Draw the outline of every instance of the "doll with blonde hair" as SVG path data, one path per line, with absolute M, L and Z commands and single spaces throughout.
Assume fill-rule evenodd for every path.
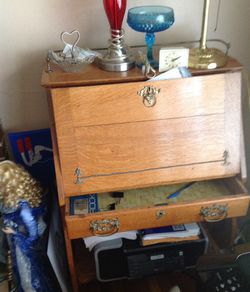
M 13 265 L 13 269 L 18 291 L 23 292 L 36 292 L 34 291 L 44 292 L 61 291 L 60 287 L 55 276 L 46 253 L 47 244 L 46 243 L 46 234 L 47 226 L 45 218 L 46 216 L 46 207 L 44 200 L 43 192 L 38 182 L 25 170 L 16 164 L 10 161 L 4 161 L 0 163 L 0 212 L 3 216 L 4 226 L 3 230 L 7 237 L 11 252 Z

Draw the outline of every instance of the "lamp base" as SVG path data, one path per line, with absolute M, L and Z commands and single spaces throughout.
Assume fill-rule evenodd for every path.
M 198 69 L 213 69 L 222 67 L 226 65 L 228 58 L 226 54 L 219 50 L 215 48 L 207 48 L 203 49 L 199 48 L 192 48 L 191 50 L 190 48 L 189 59 L 189 68 Z
M 119 60 L 110 59 L 106 58 L 98 59 L 98 66 L 102 69 L 108 71 L 118 72 L 127 71 L 135 66 L 135 61 L 133 57 L 126 57 L 125 59 Z
M 135 61 L 133 56 L 130 51 L 129 47 L 124 43 L 124 31 L 123 29 L 119 30 L 117 30 L 111 29 L 111 38 L 109 41 L 110 44 L 105 55 L 101 58 L 98 60 L 98 64 L 101 69 L 108 71 L 127 71 L 135 66 Z

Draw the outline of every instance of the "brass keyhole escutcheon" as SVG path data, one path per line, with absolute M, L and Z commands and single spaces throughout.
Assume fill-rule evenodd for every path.
M 157 212 L 156 210 L 156 219 L 160 219 L 166 215 L 166 211 L 162 210 L 158 210 Z
M 143 102 L 146 107 L 153 107 L 156 103 L 157 100 L 156 97 L 157 94 L 160 93 L 160 89 L 158 89 L 152 86 L 145 86 L 143 89 L 138 92 L 138 96 L 139 95 L 143 97 Z

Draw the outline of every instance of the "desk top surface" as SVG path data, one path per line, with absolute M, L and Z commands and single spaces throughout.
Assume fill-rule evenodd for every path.
M 48 73 L 46 68 L 44 69 L 42 74 L 41 85 L 46 88 L 70 87 L 75 86 L 81 86 L 94 85 L 116 83 L 133 82 L 146 81 L 147 79 L 142 73 L 140 69 L 136 67 L 128 71 L 124 72 L 111 72 L 105 71 L 101 69 L 95 64 L 91 64 L 86 68 L 82 71 L 75 73 L 66 73 L 61 70 L 57 65 L 51 64 L 51 68 L 53 71 Z M 242 65 L 238 61 L 233 58 L 229 57 L 227 64 L 223 67 L 209 70 L 197 70 L 191 69 L 190 72 L 194 75 L 200 75 L 222 73 L 234 71 L 238 71 L 242 69 Z

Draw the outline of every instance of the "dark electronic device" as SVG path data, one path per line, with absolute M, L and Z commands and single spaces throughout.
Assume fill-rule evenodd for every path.
M 249 292 L 250 287 L 248 284 L 241 271 L 238 267 L 234 266 L 226 268 L 216 270 L 209 273 L 208 272 L 208 277 L 206 281 L 202 286 L 199 291 L 214 292 Z
M 122 192 L 112 192 L 111 195 L 112 197 L 117 198 L 123 198 L 124 197 L 124 193 Z
M 226 255 L 220 257 L 215 261 L 216 267 L 212 268 L 211 264 L 207 265 L 203 265 L 203 269 L 198 269 L 200 281 L 199 288 L 198 292 L 250 292 L 250 253 L 249 246 L 240 245 L 235 248 L 236 253 L 231 255 L 231 264 L 227 259 L 225 262 Z M 237 255 L 237 251 L 241 250 L 241 253 Z M 233 257 L 236 256 L 236 258 Z
M 122 279 L 130 279 L 139 278 L 150 275 L 156 274 L 161 272 L 183 270 L 195 266 L 197 260 L 205 251 L 207 247 L 207 238 L 202 233 L 199 239 L 191 241 L 186 241 L 174 243 L 164 243 L 147 246 L 140 246 L 140 239 L 134 240 L 122 239 L 120 238 L 100 243 L 94 248 L 94 254 L 95 258 L 97 279 L 104 282 Z

